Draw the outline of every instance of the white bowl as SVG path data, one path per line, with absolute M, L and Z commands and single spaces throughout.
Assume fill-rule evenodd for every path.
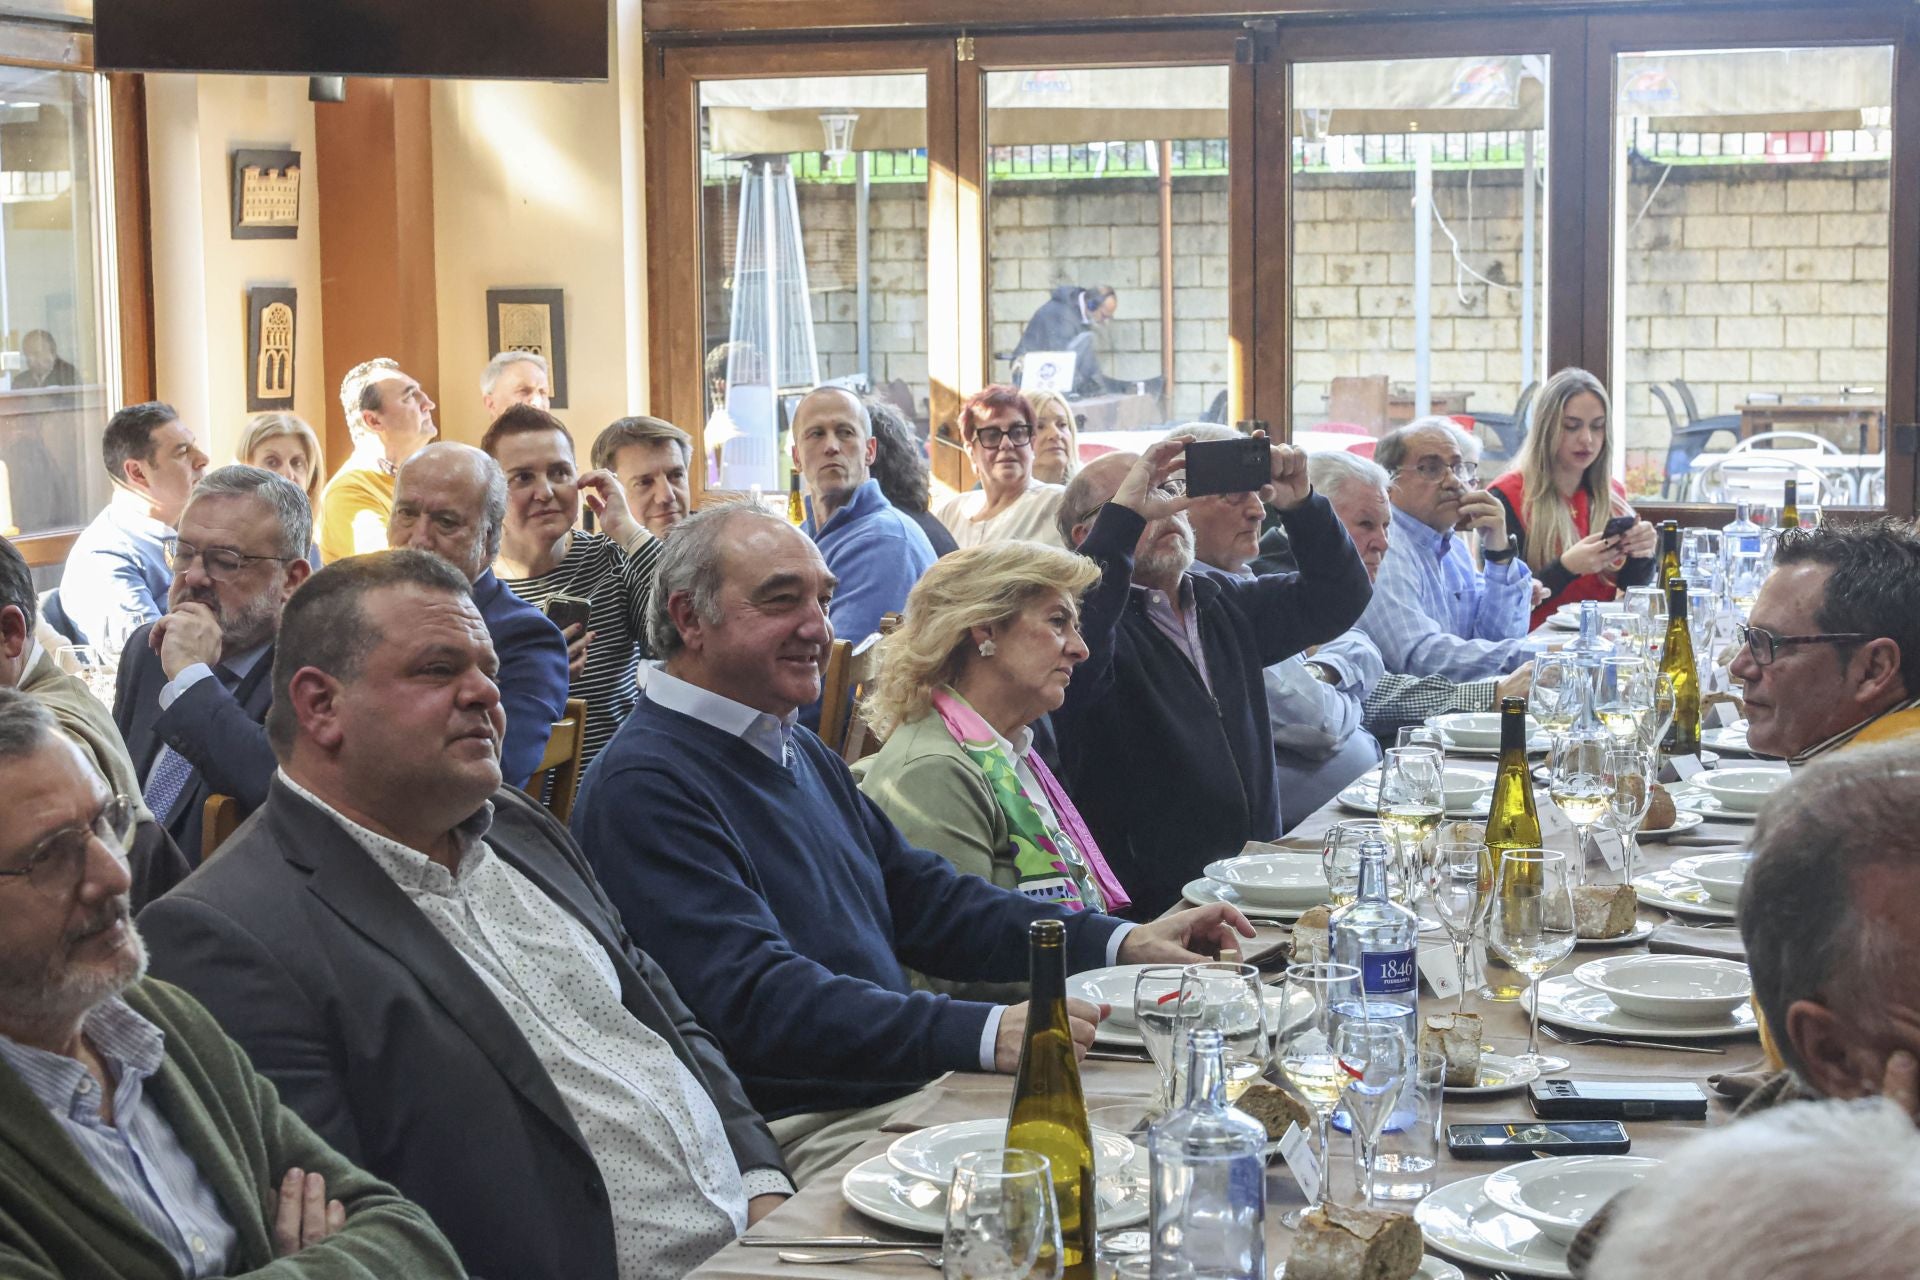
M 1208 878 L 1231 887 L 1244 904 L 1257 908 L 1302 910 L 1330 901 L 1331 893 L 1318 852 L 1275 852 L 1240 856 L 1210 863 L 1204 870 Z
M 1703 857 L 1694 863 L 1691 873 L 1710 897 L 1729 904 L 1736 904 L 1753 857 L 1752 852 L 1740 852 Z
M 1692 779 L 1693 784 L 1712 795 L 1728 810 L 1750 814 L 1756 813 L 1772 794 L 1787 784 L 1790 778 L 1788 770 L 1775 768 L 1722 768 L 1702 772 Z
M 1468 810 L 1482 797 L 1491 791 L 1494 782 L 1491 776 L 1467 770 L 1446 769 L 1443 775 L 1443 786 L 1445 794 L 1445 805 L 1448 811 Z
M 1492 1203 L 1531 1222 L 1548 1238 L 1565 1245 L 1610 1199 L 1642 1182 L 1661 1162 L 1651 1158 L 1617 1155 L 1593 1155 L 1537 1159 L 1509 1166 L 1487 1177 L 1484 1193 Z
M 1662 1022 L 1705 1022 L 1726 1018 L 1752 995 L 1752 982 L 1747 966 L 1731 960 L 1681 955 L 1626 955 L 1593 961 L 1576 968 L 1573 975 L 1579 982 L 1606 995 L 1622 1012 Z
M 1427 718 L 1426 725 L 1441 731 L 1445 740 L 1451 745 L 1471 749 L 1497 749 L 1500 745 L 1500 712 L 1487 713 L 1448 713 Z M 1530 715 L 1526 721 L 1529 740 L 1541 732 L 1541 724 Z

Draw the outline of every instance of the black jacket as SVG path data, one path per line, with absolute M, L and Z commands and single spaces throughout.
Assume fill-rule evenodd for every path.
M 1238 854 L 1247 840 L 1277 838 L 1283 827 L 1262 669 L 1341 633 L 1358 620 L 1372 593 L 1366 569 L 1326 500 L 1315 495 L 1282 518 L 1303 573 L 1227 582 L 1191 577 L 1212 693 L 1182 651 L 1147 616 L 1143 594 L 1131 587 L 1133 551 L 1144 524 L 1136 513 L 1110 503 L 1102 509 L 1080 550 L 1100 564 L 1103 576 L 1083 602 L 1082 629 L 1091 654 L 1074 672 L 1063 706 L 1052 717 L 1068 790 L 1133 902 L 1130 917 L 1149 920 L 1176 903 L 1186 882 L 1202 875 L 1207 862 Z
M 617 1280 L 614 1231 L 605 1183 L 560 1094 L 515 1023 L 467 962 L 335 821 L 277 780 L 267 803 L 193 876 L 138 916 L 155 975 L 186 989 L 208 1008 L 295 1111 L 335 1149 L 427 1210 L 474 1274 L 523 1280 Z M 577 919 L 600 943 L 619 976 L 623 1005 L 672 1049 L 713 1098 L 741 1169 L 784 1168 L 778 1146 L 747 1101 L 714 1040 L 698 1025 L 660 969 L 635 946 L 566 830 L 523 793 L 496 791 L 487 845 Z

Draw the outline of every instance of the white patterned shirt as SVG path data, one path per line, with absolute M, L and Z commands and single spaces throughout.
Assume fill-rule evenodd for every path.
M 396 884 L 465 960 L 514 1021 L 558 1090 L 608 1186 L 621 1280 L 678 1280 L 746 1229 L 749 1196 L 793 1191 L 785 1176 L 767 1168 L 743 1175 L 736 1164 L 720 1115 L 703 1087 L 662 1038 L 634 1017 L 622 1003 L 616 970 L 604 949 L 578 920 L 483 843 L 493 810 L 487 805 L 455 832 L 462 848 L 457 872 L 349 820 L 280 772 L 282 782 L 333 818 Z

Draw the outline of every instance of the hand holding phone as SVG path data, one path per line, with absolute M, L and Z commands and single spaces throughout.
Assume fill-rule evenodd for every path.
M 1621 515 L 1610 518 L 1604 527 L 1602 536 L 1606 541 L 1611 542 L 1625 537 L 1633 528 L 1636 522 L 1636 517 L 1629 515 Z
M 583 634 L 590 620 L 591 602 L 588 598 L 563 594 L 557 594 L 549 598 L 544 608 L 545 615 L 564 633 L 572 624 L 579 623 Z
M 1231 440 L 1201 441 L 1188 440 L 1184 456 L 1187 492 L 1191 496 L 1258 492 L 1273 479 L 1271 446 L 1267 438 L 1254 436 Z

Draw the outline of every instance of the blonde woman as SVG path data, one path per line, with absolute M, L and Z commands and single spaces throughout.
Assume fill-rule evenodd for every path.
M 1563 604 L 1587 600 L 1613 600 L 1625 586 L 1641 585 L 1652 580 L 1657 534 L 1649 522 L 1639 519 L 1627 500 L 1624 487 L 1610 478 L 1611 444 L 1608 395 L 1598 380 L 1585 370 L 1568 367 L 1549 379 L 1533 400 L 1525 448 L 1511 469 L 1488 487 L 1505 509 L 1508 537 L 1549 595 L 1535 607 L 1530 624 L 1537 627 Z M 1625 531 L 1608 538 L 1605 527 L 1616 518 L 1632 521 Z
M 1075 417 L 1066 399 L 1056 391 L 1023 392 L 1031 408 L 1034 420 L 1033 457 L 1032 473 L 1035 478 L 1046 483 L 1065 485 L 1079 469 L 1078 446 Z
M 303 419 L 291 413 L 268 412 L 259 414 L 248 421 L 236 446 L 235 461 L 273 472 L 292 482 L 306 494 L 314 517 L 313 540 L 306 557 L 315 569 L 322 564 L 318 553 L 320 497 L 326 476 L 323 451 L 316 433 Z
M 937 562 L 910 592 L 901 628 L 881 641 L 877 684 L 862 710 L 886 745 L 863 765 L 861 788 L 895 822 L 910 843 L 945 855 L 961 871 L 1071 910 L 1119 911 L 1128 902 L 1071 801 L 1032 747 L 1032 723 L 1061 705 L 1072 671 L 1089 653 L 1080 633 L 1078 600 L 1101 573 L 1091 559 L 1025 540 L 961 549 Z

